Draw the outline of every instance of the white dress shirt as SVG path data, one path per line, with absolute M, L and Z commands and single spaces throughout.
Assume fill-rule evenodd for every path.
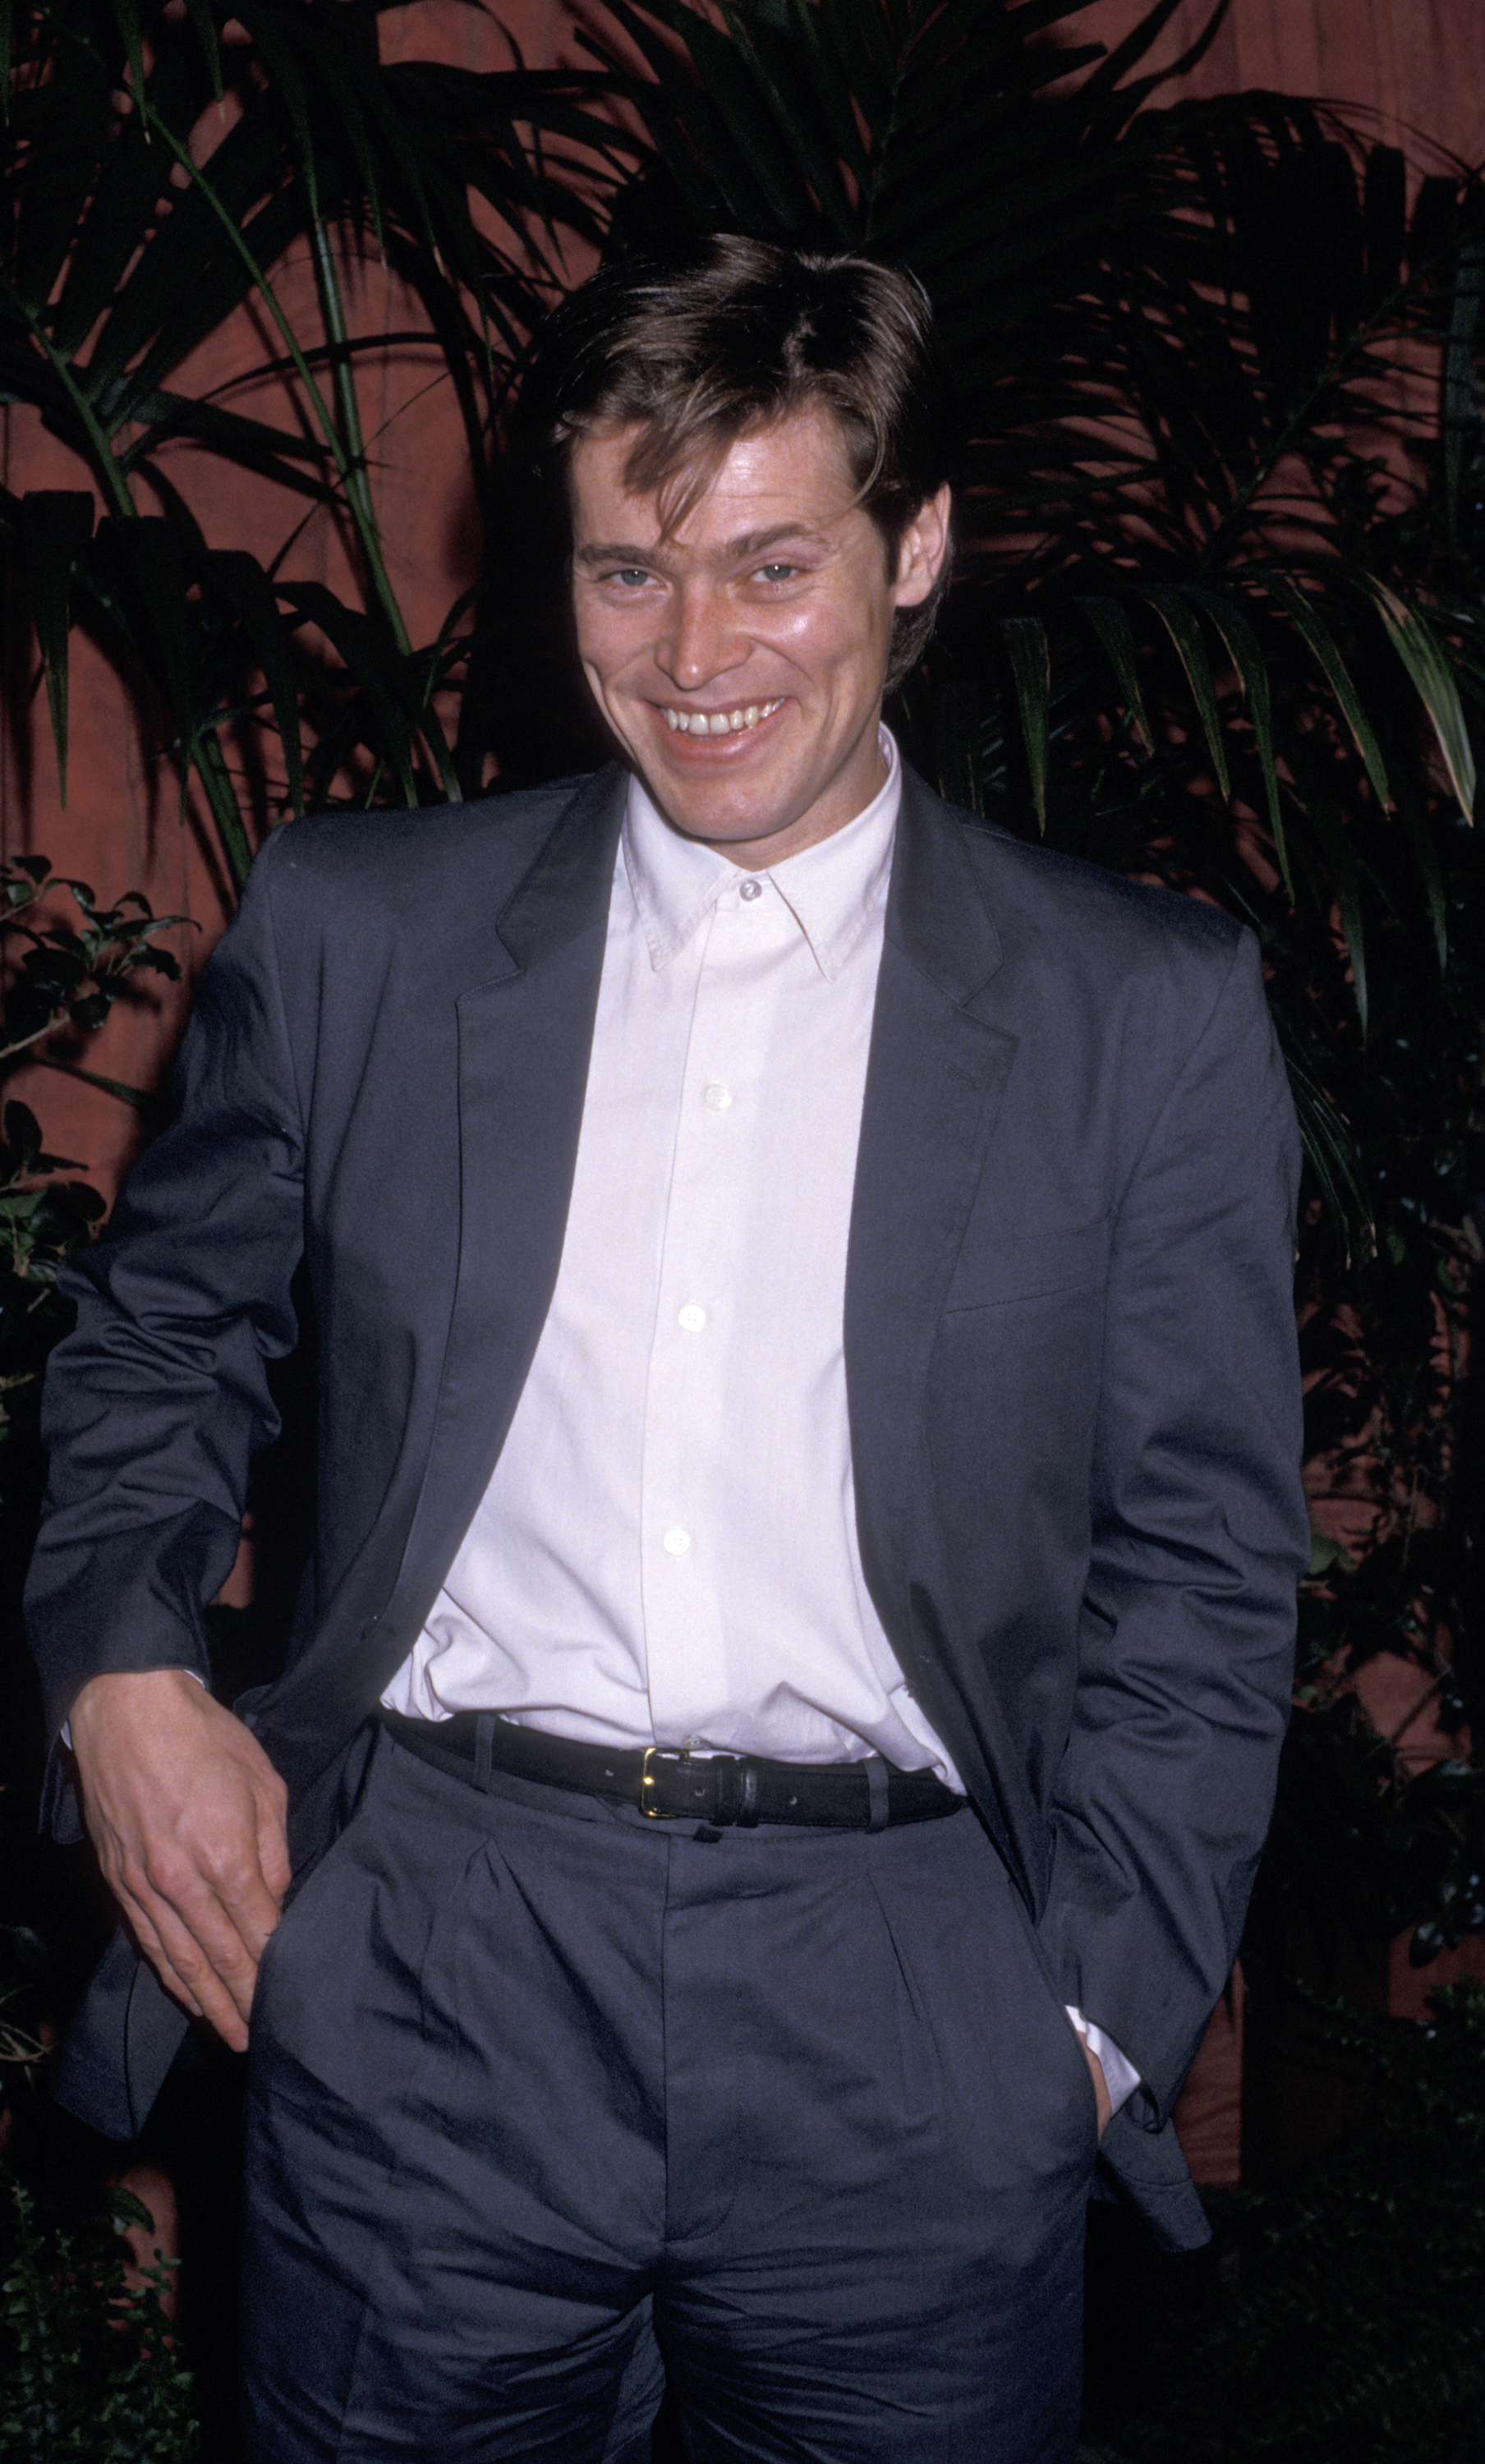
M 895 744 L 883 731 L 889 776 L 871 806 L 829 839 L 754 874 L 668 826 L 638 781 L 632 781 L 614 881 L 572 1195 L 555 1294 L 505 1447 L 421 1637 L 383 1700 L 424 1719 L 474 1708 L 606 1746 L 685 1745 L 814 1763 L 877 1755 L 960 1784 L 944 1749 L 908 1691 L 863 1579 L 857 1538 L 842 1353 L 847 1236 L 900 777 Z
M 382 1698 L 388 1708 L 426 1720 L 477 1709 L 570 1738 L 627 1749 L 654 1744 L 816 1763 L 879 1756 L 963 1787 L 945 1749 L 911 1694 L 863 1580 L 856 1528 L 843 1347 L 847 1240 L 900 777 L 896 744 L 882 730 L 888 778 L 867 809 L 826 840 L 755 873 L 670 828 L 637 780 L 631 781 L 613 886 L 571 1200 L 554 1295 L 504 1448 L 421 1635 Z M 1107 2041 L 1071 2012 L 1097 2053 Z

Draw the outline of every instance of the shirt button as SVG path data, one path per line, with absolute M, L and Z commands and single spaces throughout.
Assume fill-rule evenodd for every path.
M 706 1310 L 698 1304 L 689 1304 L 682 1307 L 677 1313 L 677 1323 L 682 1330 L 694 1333 L 701 1331 L 706 1324 Z
M 703 1098 L 706 1108 L 716 1112 L 723 1111 L 731 1107 L 733 1098 L 729 1089 L 720 1084 L 712 1084 L 705 1089 Z
M 742 900 L 751 902 L 762 895 L 763 886 L 757 879 L 747 878 L 742 882 L 739 894 Z
M 681 1529 L 672 1529 L 664 1534 L 662 1545 L 666 1551 L 674 1557 L 683 1556 L 689 1550 L 691 1543 L 691 1535 Z

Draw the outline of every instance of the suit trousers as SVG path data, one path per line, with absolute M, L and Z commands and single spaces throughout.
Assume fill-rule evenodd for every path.
M 383 1734 L 358 1812 L 293 1901 L 265 1955 L 254 2014 L 247 2152 L 245 2346 L 251 2463 L 643 2464 L 666 2384 L 689 2464 L 1066 2464 L 1077 2428 L 1084 2222 L 1097 2130 L 1087 2067 L 1019 1897 L 973 1812 L 869 1833 L 773 1826 L 719 1832 L 494 1772 L 480 1788 L 430 1767 Z

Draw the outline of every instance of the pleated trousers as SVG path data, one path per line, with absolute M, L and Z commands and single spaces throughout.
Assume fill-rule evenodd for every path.
M 289 1906 L 261 1969 L 252 2034 L 244 2272 L 248 2453 L 254 2464 L 644 2464 L 666 2385 L 693 2464 L 1067 2464 L 1076 2438 L 1084 2226 L 1097 2127 L 1088 2070 L 1018 1896 L 973 1812 L 872 1833 L 768 1827 L 718 1833 L 495 1772 L 483 1790 L 431 1768 L 383 1735 L 359 1812 Z

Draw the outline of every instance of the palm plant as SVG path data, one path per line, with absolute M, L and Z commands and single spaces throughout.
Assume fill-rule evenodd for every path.
M 422 61 L 384 69 L 377 55 L 377 0 L 250 0 L 246 10 L 157 0 L 47 0 L 16 11 L 8 0 L 0 16 L 9 77 L 4 269 L 0 275 L 0 392 L 32 407 L 78 461 L 78 487 L 2 497 L 35 630 L 65 794 L 69 630 L 79 624 L 96 636 L 143 697 L 160 754 L 198 782 L 233 882 L 240 887 L 268 812 L 247 738 L 268 731 L 280 812 L 327 800 L 334 784 L 416 801 L 459 795 L 467 783 L 440 704 L 469 651 L 457 600 L 431 640 L 415 644 L 389 577 L 354 370 L 366 356 L 435 345 L 462 416 L 477 501 L 485 498 L 485 438 L 523 336 L 562 281 L 561 244 L 601 236 L 600 200 L 632 145 L 589 106 L 600 80 L 536 76 L 520 65 L 483 77 Z M 267 565 L 240 547 L 211 547 L 172 474 L 167 448 L 185 438 L 210 458 L 332 513 L 344 539 L 357 589 L 348 597 L 289 572 L 299 519 Z M 246 305 L 257 311 L 272 355 L 205 394 L 183 389 L 179 373 L 198 346 Z M 377 251 L 419 317 L 408 331 L 356 335 L 347 302 L 347 268 Z M 283 386 L 283 420 L 246 415 L 230 398 L 270 377 Z M 313 272 L 314 329 L 290 315 L 292 270 L 306 255 Z
M 1482 1731 L 1470 1387 L 1458 1371 L 1479 1238 L 1470 1198 L 1481 1054 L 1480 865 L 1469 826 L 1485 666 L 1479 608 L 1485 490 L 1478 402 L 1485 188 L 1463 165 L 1436 169 L 1409 202 L 1405 163 L 1321 107 L 1260 94 L 1164 106 L 1151 61 L 1178 0 L 1153 0 L 1116 50 L 1078 40 L 1084 0 L 593 0 L 581 74 L 379 64 L 374 0 L 40 0 L 0 14 L 10 47 L 9 196 L 0 272 L 0 392 L 30 405 L 78 458 L 79 487 L 1 499 L 65 763 L 68 628 L 85 626 L 136 686 L 162 758 L 196 780 L 233 881 L 267 824 L 309 801 L 432 801 L 570 759 L 552 673 L 561 636 L 535 621 L 507 430 L 530 331 L 583 250 L 665 249 L 709 226 L 883 253 L 916 271 L 934 298 L 963 403 L 960 574 L 928 660 L 896 714 L 910 753 L 951 797 L 1066 848 L 1222 902 L 1260 932 L 1310 1161 L 1301 1266 L 1317 1486 L 1344 1490 L 1363 1549 L 1319 1544 L 1297 1723 L 1271 1871 L 1271 1903 L 1320 1877 L 1374 1926 L 1423 1921 L 1423 1949 L 1481 1922 L 1481 1773 L 1462 1741 Z M 417 642 L 392 593 L 354 373 L 363 354 L 426 350 L 431 337 L 459 406 L 482 544 L 481 582 Z M 294 578 L 294 528 L 268 562 L 209 544 L 166 466 L 179 437 L 341 525 L 356 592 Z M 1452 1766 L 1421 1782 L 1369 1732 L 1344 1682 L 1383 1649 L 1413 1659 L 1431 1711 L 1462 1740 Z M 277 425 L 184 385 L 189 352 L 252 299 L 288 407 Z M 353 332 L 345 270 L 380 249 L 418 313 L 405 332 Z M 314 317 L 300 331 L 286 266 L 308 253 Z M 1358 1804 L 1378 1828 L 1373 1862 L 1358 1856 Z

